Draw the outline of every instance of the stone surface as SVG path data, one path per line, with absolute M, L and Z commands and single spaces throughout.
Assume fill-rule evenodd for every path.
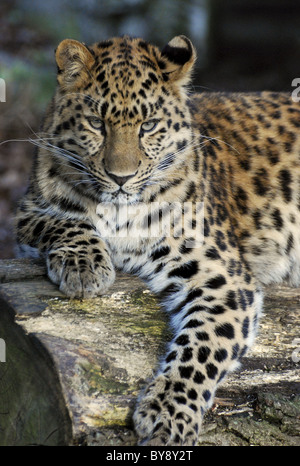
M 106 296 L 93 299 L 66 299 L 46 277 L 43 262 L 11 260 L 0 262 L 0 336 L 6 343 L 6 362 L 0 363 L 0 445 L 52 444 L 127 446 L 134 445 L 136 441 L 131 422 L 131 416 L 136 398 L 146 379 L 152 376 L 166 342 L 170 337 L 164 313 L 160 311 L 157 301 L 140 280 L 130 276 L 118 275 L 117 280 Z M 265 309 L 256 343 L 238 371 L 230 375 L 219 390 L 214 407 L 206 416 L 199 445 L 300 445 L 300 290 L 281 286 L 266 290 Z

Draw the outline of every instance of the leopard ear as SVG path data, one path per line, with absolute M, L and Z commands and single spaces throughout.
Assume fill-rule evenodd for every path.
M 84 44 L 72 39 L 64 39 L 58 46 L 55 52 L 56 61 L 58 69 L 58 82 L 63 90 L 76 90 L 89 78 L 89 71 L 94 62 L 94 58 L 92 54 Z
M 173 38 L 163 49 L 161 53 L 162 62 L 161 60 L 160 65 L 166 81 L 177 81 L 179 85 L 183 86 L 188 84 L 190 82 L 192 69 L 196 59 L 196 51 L 191 41 L 185 35 L 181 35 Z

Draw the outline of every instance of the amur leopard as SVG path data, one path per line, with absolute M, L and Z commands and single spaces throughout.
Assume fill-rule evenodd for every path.
M 133 418 L 140 445 L 192 445 L 197 443 L 202 418 L 213 402 L 215 391 L 226 375 L 238 366 L 239 361 L 253 343 L 262 306 L 262 285 L 289 279 L 292 285 L 300 284 L 300 108 L 287 93 L 192 93 L 190 83 L 196 52 L 189 39 L 182 35 L 174 38 L 161 50 L 141 39 L 124 36 L 86 46 L 75 40 L 63 40 L 56 49 L 57 89 L 48 109 L 39 137 L 33 141 L 38 147 L 34 162 L 28 191 L 19 204 L 16 219 L 17 236 L 21 251 L 37 251 L 46 259 L 49 278 L 69 297 L 90 297 L 103 294 L 114 281 L 116 270 L 138 275 L 158 297 L 169 316 L 173 337 L 153 379 L 139 397 Z

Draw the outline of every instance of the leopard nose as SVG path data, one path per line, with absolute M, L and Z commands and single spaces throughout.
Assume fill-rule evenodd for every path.
M 114 175 L 116 174 L 109 172 L 106 171 L 107 175 L 116 182 L 119 186 L 123 186 L 127 181 L 135 175 L 135 174 L 136 173 L 125 176 Z

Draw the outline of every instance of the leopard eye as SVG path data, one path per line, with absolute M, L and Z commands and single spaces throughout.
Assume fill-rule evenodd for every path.
M 88 117 L 88 121 L 91 126 L 95 129 L 99 130 L 103 128 L 104 127 L 104 123 L 103 122 L 100 118 L 96 117 Z
M 141 126 L 141 131 L 144 132 L 149 132 L 154 130 L 158 123 L 158 121 L 156 120 L 150 120 L 146 122 L 144 122 Z

